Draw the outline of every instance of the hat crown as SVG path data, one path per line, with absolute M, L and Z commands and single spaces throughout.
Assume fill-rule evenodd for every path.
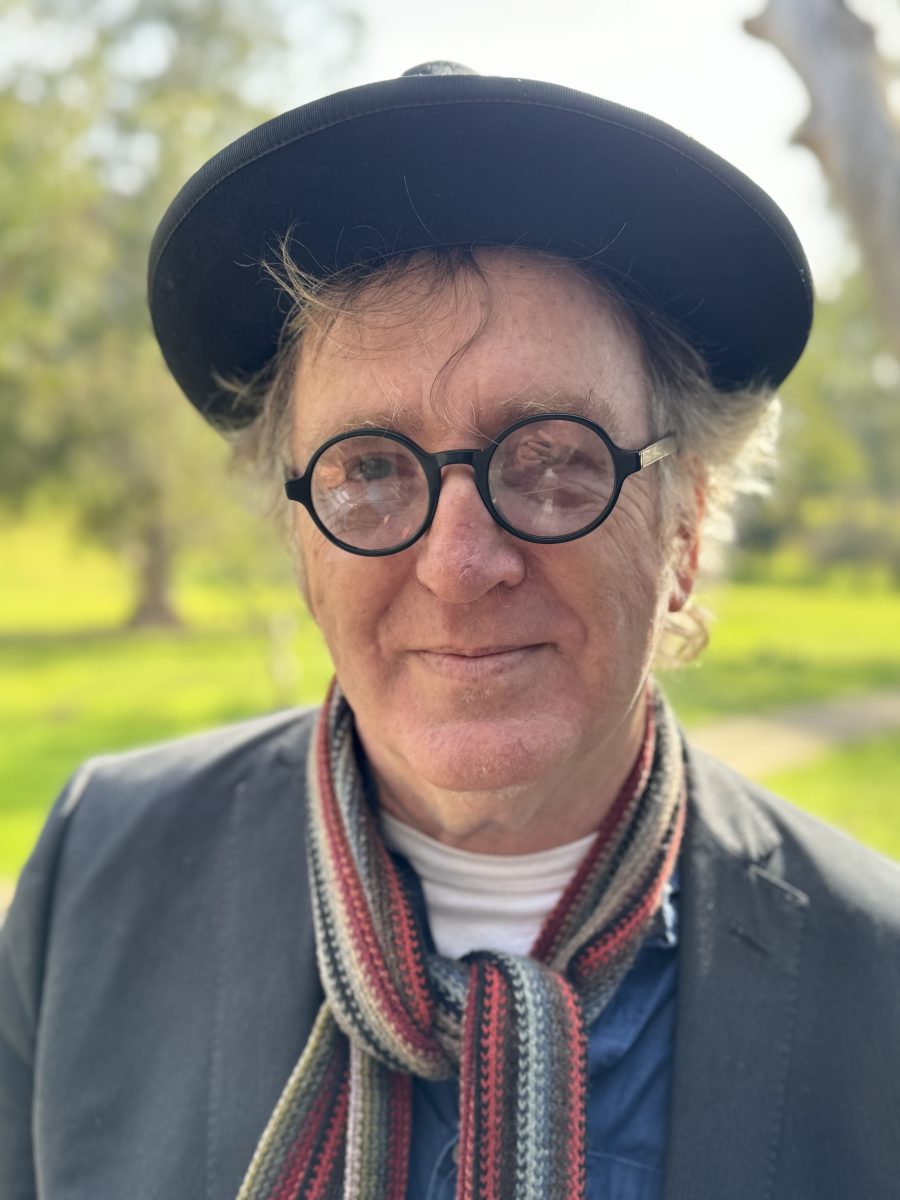
M 205 417 L 233 427 L 253 418 L 253 410 L 236 410 L 233 394 L 220 381 L 251 378 L 268 367 L 277 351 L 285 317 L 285 295 L 262 268 L 285 234 L 297 267 L 317 278 L 425 249 L 497 245 L 539 250 L 586 263 L 677 326 L 706 361 L 716 386 L 725 391 L 762 381 L 775 386 L 786 377 L 806 342 L 813 307 L 808 268 L 795 234 L 774 202 L 730 164 L 663 122 L 600 98 L 541 81 L 481 75 L 446 59 L 412 66 L 403 76 L 357 87 L 322 98 L 272 119 L 225 148 L 190 179 L 162 219 L 151 248 L 149 291 L 154 328 L 174 376 Z

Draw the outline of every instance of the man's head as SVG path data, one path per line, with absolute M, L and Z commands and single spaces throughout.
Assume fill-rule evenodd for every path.
M 740 488 L 740 456 L 759 443 L 773 389 L 798 356 L 808 328 L 809 296 L 802 254 L 783 216 L 738 172 L 659 122 L 547 85 L 459 76 L 373 85 L 283 117 L 214 159 L 177 199 L 159 230 L 152 255 L 151 303 L 159 337 L 176 376 L 200 410 L 282 478 L 295 477 L 293 531 L 301 587 L 328 643 L 385 806 L 429 832 L 466 844 L 526 849 L 579 836 L 596 827 L 598 795 L 608 801 L 633 761 L 643 732 L 646 677 L 667 625 L 689 608 L 704 516 Z M 531 463 L 538 502 L 520 471 L 472 477 L 500 440 L 490 464 L 512 446 Z M 601 459 L 628 473 L 611 510 L 597 505 L 598 480 L 580 485 Z M 320 448 L 353 429 L 389 431 L 375 456 L 346 441 L 320 459 Z M 528 430 L 501 441 L 516 420 L 561 414 L 570 421 Z M 636 452 L 656 442 L 671 454 L 642 468 Z M 563 488 L 557 471 L 563 458 L 577 465 Z M 539 539 L 561 531 L 580 536 L 550 544 Z M 365 504 L 348 517 L 350 493 Z
M 496 525 L 477 492 L 471 467 L 445 467 L 437 512 L 426 536 L 395 555 L 373 558 L 349 554 L 322 535 L 301 505 L 289 506 L 301 585 L 326 637 L 371 760 L 404 796 L 433 782 L 434 793 L 468 793 L 468 805 L 452 804 L 440 819 L 466 819 L 478 811 L 475 792 L 505 788 L 523 821 L 522 782 L 544 781 L 547 791 L 578 790 L 567 777 L 573 766 L 596 781 L 626 771 L 642 719 L 641 692 L 659 640 L 689 605 L 706 496 L 710 483 L 718 499 L 735 476 L 735 450 L 752 437 L 772 404 L 768 389 L 735 392 L 725 413 L 700 356 L 652 313 L 637 311 L 588 271 L 557 257 L 524 251 L 496 249 L 411 255 L 376 271 L 350 272 L 324 285 L 280 268 L 295 313 L 286 328 L 278 369 L 263 390 L 261 420 L 242 435 L 244 448 L 271 472 L 272 483 L 302 473 L 317 449 L 336 435 L 364 427 L 390 428 L 430 452 L 487 446 L 517 418 L 540 413 L 572 413 L 596 421 L 622 449 L 636 450 L 673 431 L 679 451 L 626 480 L 612 512 L 599 528 L 570 543 L 540 545 L 517 539 Z

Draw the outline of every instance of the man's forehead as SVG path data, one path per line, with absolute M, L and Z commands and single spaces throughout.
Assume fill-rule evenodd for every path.
M 391 403 L 362 402 L 341 413 L 340 417 L 318 414 L 311 421 L 302 421 L 308 431 L 324 438 L 362 428 L 385 429 L 403 433 L 414 438 L 421 435 L 436 419 L 449 426 L 465 428 L 480 440 L 488 440 L 501 430 L 522 417 L 539 414 L 565 413 L 584 417 L 605 426 L 617 424 L 617 409 L 615 397 L 595 391 L 556 390 L 544 393 L 501 395 L 476 409 L 474 405 L 449 401 L 424 408 L 421 404 L 401 399 Z
M 624 337 L 634 337 L 635 323 L 627 305 L 611 285 L 579 268 L 574 261 L 544 252 L 506 247 L 478 247 L 461 256 L 453 251 L 420 252 L 396 264 L 389 264 L 358 281 L 338 282 L 321 290 L 307 321 L 300 353 L 307 359 L 325 355 L 332 358 L 381 357 L 406 346 L 420 352 L 433 342 L 455 334 L 465 338 L 481 332 L 511 310 L 531 315 L 549 310 L 548 298 L 567 307 L 573 316 L 605 325 L 611 320 Z
M 518 418 L 541 412 L 570 412 L 616 429 L 623 404 L 633 408 L 635 395 L 646 393 L 640 342 L 628 316 L 569 262 L 532 252 L 487 250 L 454 273 L 415 265 L 410 278 L 392 276 L 356 293 L 345 308 L 312 325 L 301 346 L 296 382 L 297 426 L 308 445 L 355 428 L 389 428 L 414 436 L 435 423 L 470 430 L 473 436 L 487 439 Z

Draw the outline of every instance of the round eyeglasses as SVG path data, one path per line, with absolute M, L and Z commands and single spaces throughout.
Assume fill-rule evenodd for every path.
M 471 466 L 479 495 L 495 522 L 512 535 L 533 543 L 560 543 L 580 538 L 599 526 L 611 514 L 625 479 L 676 450 L 676 437 L 670 434 L 638 451 L 619 448 L 601 427 L 580 415 L 527 416 L 509 425 L 484 449 L 460 449 L 429 453 L 405 436 L 387 429 L 359 429 L 333 437 L 315 451 L 302 475 L 285 483 L 287 497 L 305 506 L 324 537 L 348 552 L 369 556 L 389 555 L 410 547 L 430 526 L 437 507 L 444 467 L 460 464 Z

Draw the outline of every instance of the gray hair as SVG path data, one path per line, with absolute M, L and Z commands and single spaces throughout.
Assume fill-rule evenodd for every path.
M 773 464 L 781 406 L 769 387 L 753 386 L 724 393 L 714 388 L 706 361 L 668 319 L 585 264 L 540 252 L 509 249 L 510 254 L 539 257 L 549 264 L 574 266 L 606 300 L 614 320 L 637 337 L 645 370 L 653 435 L 676 434 L 679 453 L 661 461 L 663 536 L 671 539 L 680 525 L 694 522 L 694 490 L 700 482 L 706 486 L 706 503 L 702 527 L 702 569 L 711 574 L 720 569 L 725 548 L 735 537 L 735 513 L 742 496 L 765 493 Z M 263 372 L 249 379 L 220 381 L 233 398 L 234 414 L 256 413 L 255 418 L 236 429 L 225 423 L 221 429 L 232 444 L 234 465 L 261 488 L 271 514 L 280 516 L 287 532 L 289 506 L 281 487 L 296 465 L 291 460 L 294 379 L 304 337 L 311 326 L 323 334 L 340 318 L 385 314 L 401 329 L 423 318 L 421 281 L 429 283 L 435 298 L 447 287 L 474 280 L 483 288 L 482 318 L 475 331 L 440 370 L 436 385 L 490 322 L 491 292 L 476 249 L 436 249 L 402 255 L 375 266 L 360 266 L 323 278 L 309 276 L 295 267 L 286 238 L 278 261 L 265 267 L 286 294 L 290 308 L 275 357 Z M 709 615 L 692 598 L 680 612 L 669 614 L 658 665 L 671 666 L 693 661 L 707 644 Z

